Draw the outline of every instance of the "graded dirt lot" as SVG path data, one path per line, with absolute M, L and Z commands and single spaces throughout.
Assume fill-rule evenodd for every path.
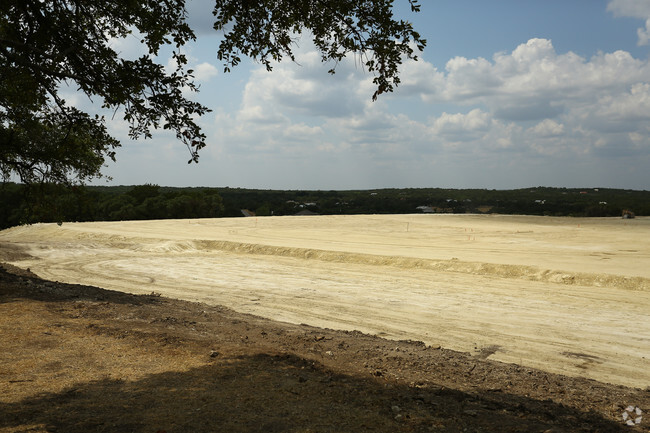
M 615 431 L 624 427 L 620 414 L 630 405 L 650 411 L 650 219 L 583 219 L 473 215 L 410 215 L 394 216 L 296 217 L 66 224 L 19 227 L 0 232 L 0 259 L 47 279 L 84 286 L 40 282 L 30 274 L 3 280 L 8 288 L 4 326 L 0 328 L 8 348 L 0 365 L 14 365 L 0 372 L 0 386 L 16 419 L 27 416 L 11 404 L 26 398 L 36 405 L 33 394 L 57 378 L 48 391 L 64 398 L 71 387 L 87 401 L 97 393 L 134 398 L 151 389 L 167 393 L 157 380 L 197 384 L 197 377 L 221 375 L 240 392 L 246 393 L 241 373 L 255 383 L 260 397 L 277 402 L 293 421 L 292 409 L 307 411 L 322 424 L 283 422 L 261 412 L 247 414 L 224 394 L 237 418 L 259 421 L 237 427 L 199 431 L 360 431 L 549 431 Z M 31 337 L 37 354 L 54 335 L 62 345 L 70 337 L 79 346 L 74 350 L 48 347 L 49 363 L 28 358 L 17 342 Z M 61 370 L 77 356 L 86 360 L 75 375 L 64 375 Z M 85 286 L 99 287 L 150 296 L 130 297 Z M 311 413 L 316 409 L 340 415 L 339 429 L 329 415 Z M 37 369 L 32 378 L 19 368 L 20 363 Z M 306 408 L 304 398 L 323 398 Z M 647 420 L 640 420 L 634 429 L 647 429 Z M 177 384 L 184 399 L 191 391 Z M 89 431 L 118 431 L 103 426 Z M 196 305 L 166 298 L 203 302 Z M 303 403 L 288 404 L 297 395 Z M 139 427 L 119 431 L 150 431 Z M 203 399 L 215 397 L 199 390 Z M 181 427 L 167 431 L 192 431 Z

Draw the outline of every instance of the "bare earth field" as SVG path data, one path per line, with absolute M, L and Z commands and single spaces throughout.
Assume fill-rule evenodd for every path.
M 402 215 L 398 216 L 336 216 L 88 223 L 18 227 L 0 232 L 0 259 L 12 273 L 0 274 L 0 431 L 321 431 L 650 431 L 650 219 L 583 219 L 487 215 Z M 629 412 L 639 423 L 627 427 L 622 416 L 630 404 L 646 417 Z

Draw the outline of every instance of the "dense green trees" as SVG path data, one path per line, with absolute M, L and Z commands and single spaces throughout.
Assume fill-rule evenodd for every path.
M 186 89 L 197 90 L 181 48 L 196 37 L 186 20 L 185 0 L 3 0 L 0 4 L 0 175 L 6 180 L 16 176 L 24 183 L 47 182 L 78 184 L 100 175 L 105 159 L 114 159 L 119 142 L 108 134 L 104 118 L 90 115 L 69 104 L 62 96 L 61 88 L 69 85 L 113 111 L 122 110 L 132 138 L 150 137 L 155 128 L 174 130 L 177 139 L 188 147 L 190 162 L 198 160 L 199 150 L 205 146 L 205 136 L 194 120 L 209 109 L 182 96 Z M 223 61 L 226 71 L 237 65 L 243 55 L 257 59 L 271 69 L 271 62 L 293 57 L 294 36 L 306 30 L 310 33 L 324 61 L 339 61 L 348 54 L 358 55 L 368 71 L 374 74 L 376 89 L 373 97 L 392 90 L 399 82 L 398 69 L 403 57 L 416 58 L 413 50 L 421 50 L 426 43 L 409 23 L 393 18 L 393 0 L 215 0 L 215 29 L 223 32 L 223 38 L 217 50 L 217 57 Z M 110 45 L 111 38 L 121 38 L 135 32 L 140 35 L 149 53 L 135 60 L 122 58 Z M 172 45 L 176 69 L 170 73 L 153 59 L 164 45 Z M 420 9 L 417 0 L 408 0 L 413 11 Z
M 383 213 L 388 214 L 421 213 L 419 207 L 426 206 L 436 212 L 455 213 L 489 213 L 564 216 L 611 216 L 620 217 L 623 209 L 630 209 L 638 215 L 650 215 L 650 192 L 614 189 L 587 189 L 547 188 L 540 187 L 513 190 L 451 189 L 432 188 L 331 191 L 286 191 L 252 190 L 236 188 L 217 188 L 224 201 L 224 216 L 234 217 L 241 216 L 241 208 L 255 210 L 264 204 L 265 215 L 268 209 L 275 215 L 293 215 L 307 208 L 319 214 L 362 214 Z M 313 206 L 306 205 L 314 202 Z
M 125 220 L 144 219 L 242 217 L 242 208 L 256 212 L 258 216 L 277 215 L 294 215 L 306 209 L 319 214 L 362 214 L 383 213 L 388 214 L 421 213 L 423 205 L 436 212 L 518 214 L 560 216 L 620 217 L 624 209 L 629 209 L 639 216 L 650 215 L 650 192 L 614 189 L 600 189 L 532 188 L 513 190 L 460 190 L 435 188 L 332 191 L 301 191 L 257 190 L 234 188 L 174 188 L 145 185 L 130 187 L 84 187 L 66 188 L 54 185 L 44 185 L 45 191 L 35 192 L 48 198 L 47 203 L 35 206 L 30 197 L 30 187 L 11 183 L 0 184 L 0 229 L 24 223 L 39 222 Z
M 39 196 L 45 197 L 46 201 L 31 199 L 31 186 L 5 183 L 0 186 L 0 202 L 4 203 L 0 210 L 0 229 L 20 224 L 42 222 L 103 221 L 158 219 L 213 218 L 223 216 L 224 212 L 223 202 L 217 190 L 213 189 L 167 189 L 154 185 L 145 185 L 133 187 L 76 187 L 70 188 L 60 185 L 49 184 L 43 185 L 44 191 L 38 191 Z

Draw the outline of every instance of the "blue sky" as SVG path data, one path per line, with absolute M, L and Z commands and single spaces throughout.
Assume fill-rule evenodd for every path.
M 372 77 L 351 60 L 338 66 L 337 74 L 330 77 L 307 37 L 301 40 L 297 49 L 298 64 L 282 62 L 270 74 L 259 64 L 247 60 L 227 75 L 215 56 L 220 35 L 211 30 L 211 0 L 189 1 L 190 22 L 198 33 L 198 41 L 185 49 L 202 90 L 193 97 L 214 110 L 199 120 L 209 139 L 198 164 L 187 165 L 187 150 L 170 135 L 160 131 L 150 140 L 128 141 L 125 124 L 116 117 L 108 126 L 124 145 L 117 153 L 117 162 L 105 170 L 114 185 L 153 183 L 169 186 L 222 186 L 273 189 L 367 189 L 389 187 L 434 187 L 506 189 L 536 186 L 650 189 L 650 0 L 513 0 L 481 1 L 423 0 L 420 14 L 410 14 L 407 0 L 395 0 L 398 15 L 408 18 L 429 43 L 419 62 L 405 62 L 401 73 L 402 86 L 372 103 Z M 125 57 L 141 54 L 142 47 L 135 35 L 113 43 Z M 167 65 L 169 52 L 162 52 L 157 61 Z M 71 94 L 72 100 L 84 106 L 85 99 Z

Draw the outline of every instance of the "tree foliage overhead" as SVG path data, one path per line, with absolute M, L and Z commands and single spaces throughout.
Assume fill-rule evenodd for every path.
M 84 181 L 99 174 L 105 158 L 114 159 L 114 150 L 120 144 L 108 134 L 102 117 L 91 116 L 66 103 L 60 90 L 68 85 L 101 102 L 105 108 L 123 108 L 132 138 L 150 137 L 152 128 L 162 127 L 174 130 L 178 138 L 188 146 L 194 159 L 198 149 L 204 145 L 204 136 L 193 120 L 193 115 L 206 113 L 206 108 L 183 97 L 180 90 L 185 86 L 193 88 L 191 72 L 183 69 L 187 62 L 178 49 L 195 35 L 186 23 L 183 0 L 112 1 L 74 0 L 10 0 L 1 2 L 0 42 L 0 168 L 6 178 L 12 173 L 18 174 L 23 182 L 48 181 Z M 134 60 L 123 59 L 111 46 L 111 39 L 127 37 L 135 29 L 141 34 L 150 54 Z M 171 75 L 151 58 L 168 42 L 176 45 L 174 56 L 179 66 Z
M 103 117 L 91 115 L 68 103 L 61 94 L 66 85 L 113 111 L 123 110 L 125 120 L 130 124 L 130 138 L 151 137 L 154 129 L 162 128 L 174 131 L 178 140 L 187 146 L 191 162 L 196 162 L 206 138 L 194 120 L 209 108 L 184 97 L 184 90 L 198 90 L 181 47 L 196 38 L 188 23 L 184 0 L 5 0 L 0 3 L 0 174 L 5 180 L 16 174 L 25 183 L 43 182 L 80 183 L 100 175 L 106 159 L 114 159 L 119 142 L 108 133 Z M 258 60 L 270 70 L 273 62 L 287 57 L 294 61 L 292 49 L 297 35 L 309 31 L 324 61 L 338 62 L 349 53 L 359 56 L 373 76 L 376 87 L 373 99 L 399 84 L 398 69 L 404 57 L 416 59 L 415 50 L 422 50 L 426 43 L 408 22 L 394 19 L 393 0 L 215 0 L 215 29 L 224 32 L 217 54 L 227 70 L 239 63 L 242 55 Z M 138 34 L 149 53 L 135 60 L 125 59 L 112 48 L 112 40 Z M 169 72 L 154 59 L 161 47 L 172 45 L 176 70 Z M 418 0 L 407 0 L 413 12 L 419 10 Z
M 376 74 L 373 81 L 377 88 L 373 96 L 374 101 L 380 94 L 393 91 L 394 87 L 399 84 L 398 68 L 404 57 L 416 60 L 415 49 L 422 51 L 426 43 L 407 21 L 393 19 L 393 0 L 216 0 L 215 15 L 217 19 L 214 26 L 218 30 L 228 29 L 219 47 L 218 58 L 226 62 L 226 72 L 241 61 L 240 54 L 258 59 L 271 71 L 273 61 L 280 61 L 285 55 L 295 62 L 292 48 L 295 36 L 307 29 L 311 34 L 324 62 L 331 61 L 338 62 L 351 53 L 359 55 L 368 71 Z M 417 0 L 408 0 L 412 13 L 421 10 Z M 328 71 L 334 73 L 335 67 Z

